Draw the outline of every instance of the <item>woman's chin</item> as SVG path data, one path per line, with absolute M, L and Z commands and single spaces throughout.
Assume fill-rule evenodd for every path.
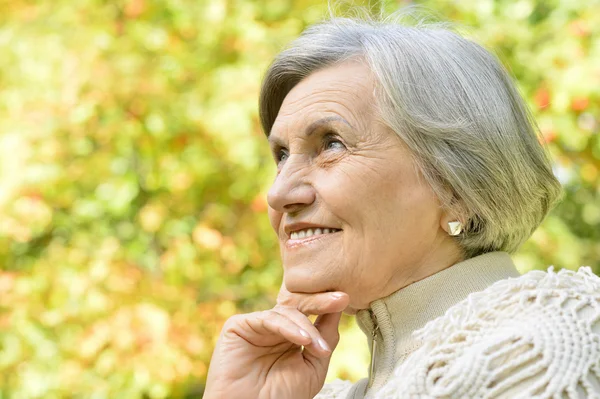
M 334 292 L 336 291 L 348 293 L 344 288 L 335 286 L 332 282 L 322 279 L 315 278 L 314 274 L 307 275 L 302 273 L 294 273 L 286 271 L 284 279 L 287 290 L 291 293 L 314 294 L 326 292 Z M 343 311 L 345 314 L 354 315 L 360 310 L 367 307 L 358 306 L 359 304 L 352 303 L 352 298 L 350 298 L 351 303 Z
M 336 291 L 332 284 L 324 279 L 320 279 L 311 273 L 286 271 L 284 279 L 287 290 L 292 293 L 302 293 L 311 294 L 325 292 L 331 292 Z

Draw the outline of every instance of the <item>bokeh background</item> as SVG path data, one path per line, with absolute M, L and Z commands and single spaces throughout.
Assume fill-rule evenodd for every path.
M 52 0 L 0 0 L 0 398 L 176 398 L 201 396 L 212 349 L 223 321 L 233 314 L 272 307 L 282 277 L 277 247 L 267 219 L 265 195 L 275 169 L 257 117 L 257 96 L 262 75 L 273 56 L 308 25 L 326 16 L 327 4 L 321 0 Z M 521 272 L 553 266 L 574 269 L 587 264 L 600 273 L 600 2 L 563 0 L 371 1 L 390 11 L 410 3 L 421 4 L 441 18 L 465 25 L 467 35 L 496 52 L 513 74 L 535 114 L 554 160 L 554 171 L 565 187 L 565 199 L 514 257 Z M 329 376 L 355 380 L 366 375 L 367 347 L 352 318 L 343 319 L 342 343 L 335 354 Z

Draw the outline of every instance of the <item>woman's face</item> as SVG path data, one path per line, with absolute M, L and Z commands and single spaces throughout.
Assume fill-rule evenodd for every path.
M 350 297 L 349 312 L 368 307 L 370 302 L 454 264 L 460 257 L 460 250 L 446 232 L 449 219 L 440 207 L 438 200 L 419 172 L 409 152 L 398 136 L 377 119 L 373 79 L 369 69 L 360 62 L 349 62 L 315 72 L 295 86 L 285 98 L 268 139 L 277 164 L 277 175 L 268 195 L 270 221 L 279 238 L 286 287 L 291 292 L 311 293 L 336 290 L 346 292 Z

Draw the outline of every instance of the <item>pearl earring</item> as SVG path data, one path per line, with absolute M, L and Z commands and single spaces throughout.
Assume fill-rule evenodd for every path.
M 448 222 L 448 226 L 450 231 L 449 234 L 451 236 L 458 236 L 462 231 L 463 227 L 461 222 L 457 221 L 452 221 L 454 222 Z

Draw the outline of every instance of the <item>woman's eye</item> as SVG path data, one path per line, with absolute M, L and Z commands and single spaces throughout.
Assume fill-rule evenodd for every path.
M 286 160 L 289 156 L 288 151 L 285 149 L 279 149 L 276 156 L 277 160 L 277 162 L 278 164 Z
M 340 141 L 336 139 L 328 139 L 325 144 L 325 149 L 328 150 L 337 150 L 344 149 L 346 148 L 344 144 Z

